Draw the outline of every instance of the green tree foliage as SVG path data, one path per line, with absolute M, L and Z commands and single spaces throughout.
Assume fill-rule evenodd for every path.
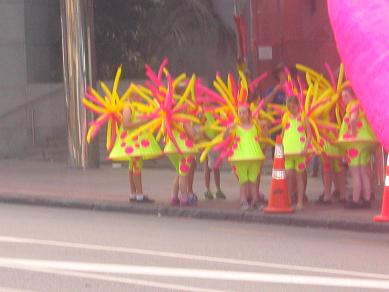
M 94 0 L 94 6 L 97 62 L 98 66 L 98 75 L 99 79 L 111 78 L 119 64 L 124 64 L 125 76 L 133 78 L 143 76 L 144 63 L 156 66 L 166 55 L 170 61 L 170 67 L 174 71 L 195 71 L 200 69 L 199 60 L 204 62 L 203 66 L 207 66 L 207 59 L 211 56 L 233 56 L 235 51 L 235 41 L 234 32 L 225 26 L 215 11 L 210 0 Z M 217 70 L 217 68 L 209 68 L 209 70 Z

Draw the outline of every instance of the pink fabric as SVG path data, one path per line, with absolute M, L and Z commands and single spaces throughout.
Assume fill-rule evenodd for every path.
M 389 122 L 389 90 L 387 85 L 389 81 L 389 0 L 328 0 L 328 5 L 329 15 L 340 55 L 345 67 L 346 76 L 350 81 L 373 129 L 386 150 L 389 150 L 389 127 L 386 126 Z

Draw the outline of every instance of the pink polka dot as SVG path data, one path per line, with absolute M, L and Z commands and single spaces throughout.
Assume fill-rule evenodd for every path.
M 359 128 L 362 128 L 362 124 L 363 125 L 361 121 L 358 121 L 356 126 Z
M 345 116 L 344 121 L 346 124 L 349 124 L 349 119 L 350 118 L 346 117 Z
M 186 140 L 185 143 L 185 145 L 189 148 L 193 148 L 193 142 L 190 140 Z
M 135 144 L 136 149 L 137 148 L 140 148 L 140 144 L 136 143 L 138 144 Z
M 125 139 L 127 136 L 127 131 L 125 131 L 121 133 L 120 137 L 121 139 Z
M 186 163 L 186 159 L 184 158 L 182 158 L 181 161 L 182 164 L 185 164 Z
M 141 145 L 145 148 L 149 147 L 150 143 L 149 140 L 144 139 L 144 140 L 141 141 Z
M 351 158 L 355 158 L 359 153 L 359 151 L 357 149 L 353 148 L 351 149 L 349 149 L 348 154 Z
M 288 130 L 290 127 L 290 123 L 286 123 L 285 126 L 285 130 Z
M 305 164 L 304 163 L 300 163 L 298 166 L 299 170 L 304 170 L 305 166 Z
M 297 130 L 299 131 L 297 132 L 301 132 L 300 133 L 304 131 L 304 127 L 303 126 L 299 126 Z
M 343 135 L 343 138 L 346 139 L 350 139 L 351 137 L 351 135 L 347 133 Z
M 191 164 L 193 161 L 195 159 L 191 156 L 187 158 L 187 163 Z
M 123 149 L 126 145 L 126 143 L 124 141 L 122 144 L 121 142 L 121 147 L 123 147 Z
M 180 168 L 181 172 L 185 172 L 184 173 L 188 172 L 189 168 L 186 164 L 181 164 Z
M 324 146 L 325 143 L 324 140 L 321 139 L 319 143 L 320 146 Z M 312 145 L 309 146 L 312 147 Z
M 238 145 L 237 143 L 234 143 L 232 147 L 233 150 L 237 149 Z
M 297 119 L 297 121 L 301 122 L 302 120 L 300 115 Z
M 180 133 L 179 137 L 181 137 L 179 138 L 183 140 L 187 138 L 186 137 L 185 133 Z
M 127 154 L 131 154 L 134 150 L 133 147 L 127 147 L 125 150 L 125 151 Z
M 233 150 L 229 150 L 227 153 L 227 156 L 230 157 L 234 155 L 234 151 Z
M 240 137 L 238 136 L 235 138 L 238 143 L 240 141 Z
M 300 140 L 303 144 L 306 140 L 307 139 L 303 136 L 302 137 L 301 135 Z

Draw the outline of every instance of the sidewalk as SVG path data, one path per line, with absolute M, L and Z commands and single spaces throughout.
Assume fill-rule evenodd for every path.
M 307 194 L 310 201 L 302 212 L 291 214 L 265 214 L 259 211 L 243 212 L 239 210 L 238 191 L 238 186 L 233 175 L 227 171 L 222 173 L 222 185 L 227 197 L 226 201 L 203 201 L 202 196 L 204 191 L 203 182 L 203 176 L 201 172 L 196 173 L 195 184 L 194 188 L 200 199 L 199 206 L 195 208 L 177 208 L 169 206 L 171 184 L 175 175 L 172 169 L 150 168 L 143 170 L 144 191 L 156 200 L 156 204 L 129 204 L 128 199 L 128 181 L 126 168 L 114 168 L 110 165 L 104 165 L 99 169 L 94 169 L 85 171 L 68 168 L 66 164 L 23 160 L 0 160 L 0 202 L 51 206 L 126 212 L 164 216 L 176 216 L 251 222 L 257 222 L 312 227 L 321 227 L 360 231 L 383 232 L 389 232 L 389 224 L 372 222 L 373 216 L 380 213 L 380 202 L 374 202 L 372 210 L 345 210 L 340 204 L 334 204 L 330 206 L 319 206 L 313 203 L 321 192 L 322 188 L 321 180 L 317 178 L 309 178 Z M 262 191 L 267 194 L 270 188 L 270 174 L 264 174 L 262 180 Z

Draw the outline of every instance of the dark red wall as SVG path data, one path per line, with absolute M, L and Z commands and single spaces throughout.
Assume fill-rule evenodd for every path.
M 270 72 L 278 63 L 282 62 L 293 65 L 297 63 L 301 63 L 322 72 L 325 71 L 324 62 L 328 62 L 333 69 L 337 68 L 340 62 L 330 24 L 328 16 L 327 5 L 326 0 L 252 0 L 251 5 L 252 36 L 251 41 L 251 47 L 253 54 L 252 62 L 256 63 L 256 67 L 259 72 L 267 71 Z M 257 60 L 255 48 L 259 46 L 272 46 L 273 60 Z

